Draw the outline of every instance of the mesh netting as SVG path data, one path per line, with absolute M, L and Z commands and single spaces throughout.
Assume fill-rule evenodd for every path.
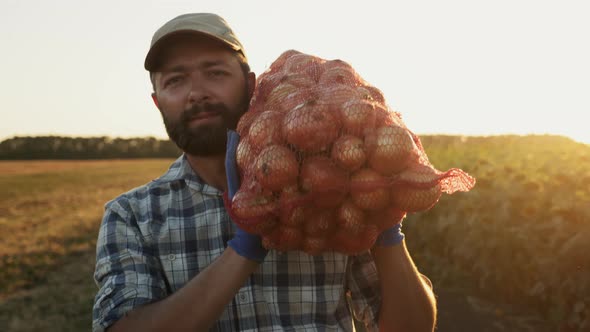
M 429 161 L 418 136 L 411 132 L 402 121 L 400 114 L 391 110 L 380 90 L 365 82 L 349 64 L 340 60 L 326 60 L 290 49 L 278 57 L 268 70 L 261 75 L 248 112 L 240 120 L 237 130 L 241 137 L 236 156 L 242 183 L 232 201 L 226 203 L 233 220 L 246 231 L 261 235 L 265 247 L 282 251 L 302 250 L 310 254 L 318 254 L 330 249 L 349 254 L 357 254 L 370 248 L 381 231 L 400 222 L 407 213 L 428 210 L 436 204 L 443 193 L 451 194 L 457 191 L 468 191 L 475 185 L 475 179 L 456 167 L 445 172 L 435 169 Z

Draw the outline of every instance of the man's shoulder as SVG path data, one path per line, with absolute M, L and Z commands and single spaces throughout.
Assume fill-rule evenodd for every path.
M 119 205 L 124 206 L 141 204 L 141 202 L 153 200 L 151 199 L 156 198 L 162 199 L 172 191 L 184 186 L 184 177 L 178 172 L 182 165 L 181 157 L 172 164 L 166 173 L 165 173 L 159 177 L 141 185 L 133 188 L 117 196 L 105 204 L 105 207 L 108 208 L 114 205 Z
M 121 203 L 127 201 L 139 201 L 147 199 L 151 196 L 156 195 L 169 191 L 173 183 L 168 181 L 164 182 L 159 181 L 156 179 L 142 185 L 136 187 L 126 192 L 119 195 L 106 203 L 107 207 L 108 206 L 117 202 Z

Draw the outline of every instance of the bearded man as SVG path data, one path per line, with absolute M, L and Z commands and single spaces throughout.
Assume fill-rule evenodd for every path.
M 214 13 L 183 14 L 164 24 L 154 35 L 143 66 L 149 71 L 153 87 L 152 99 L 159 110 L 170 138 L 184 152 L 160 178 L 123 194 L 107 203 L 98 238 L 95 280 L 99 288 L 93 306 L 93 331 L 270 331 L 353 331 L 354 318 L 370 331 L 433 331 L 436 314 L 434 296 L 427 280 L 418 272 L 409 255 L 399 226 L 386 231 L 372 250 L 354 257 L 331 251 L 315 256 L 296 251 L 283 253 L 263 248 L 260 237 L 244 232 L 233 223 L 224 206 L 223 195 L 227 190 L 232 197 L 238 184 L 235 163 L 235 151 L 238 140 L 234 132 L 240 116 L 246 112 L 256 84 L 255 74 L 250 71 L 244 49 L 225 20 Z

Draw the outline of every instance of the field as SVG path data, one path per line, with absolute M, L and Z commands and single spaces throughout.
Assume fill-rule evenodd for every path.
M 551 331 L 590 331 L 590 212 L 590 146 L 574 142 L 562 137 L 543 136 L 478 138 L 442 137 L 423 137 L 423 143 L 433 164 L 442 169 L 454 166 L 462 168 L 475 176 L 479 181 L 470 193 L 443 197 L 436 207 L 421 215 L 412 216 L 407 222 L 411 232 L 408 240 L 422 265 L 433 269 L 431 273 L 442 284 L 464 282 L 489 299 L 516 304 L 541 314 L 547 327 L 552 327 Z
M 86 331 L 90 329 L 92 298 L 96 289 L 92 279 L 96 238 L 105 203 L 117 195 L 158 176 L 166 170 L 171 160 L 142 160 L 129 161 L 122 160 L 94 161 L 6 161 L 0 163 L 0 232 L 3 236 L 0 245 L 0 327 L 8 327 L 8 331 Z
M 471 192 L 446 196 L 430 211 L 409 216 L 404 225 L 408 245 L 418 265 L 433 281 L 441 297 L 441 332 L 464 331 L 459 326 L 478 323 L 486 329 L 475 328 L 471 331 L 590 331 L 590 171 L 590 147 L 561 137 L 541 136 L 466 137 L 444 136 L 423 136 L 422 140 L 432 163 L 440 170 L 457 166 L 475 176 L 478 182 Z M 91 309 L 95 287 L 92 280 L 96 237 L 105 202 L 117 195 L 158 176 L 166 170 L 171 160 L 143 159 L 139 160 L 71 161 L 0 161 L 0 319 L 0 331 L 85 331 L 90 329 Z

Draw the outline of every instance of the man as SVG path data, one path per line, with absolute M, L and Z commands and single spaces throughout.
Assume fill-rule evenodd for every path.
M 262 248 L 260 238 L 240 230 L 230 219 L 223 205 L 223 193 L 229 189 L 231 197 L 236 187 L 235 156 L 236 136 L 226 136 L 227 129 L 234 129 L 241 115 L 246 111 L 256 83 L 255 74 L 250 71 L 244 49 L 227 23 L 215 14 L 199 13 L 183 15 L 171 20 L 155 33 L 145 63 L 153 85 L 153 100 L 162 115 L 169 137 L 185 152 L 162 177 L 122 195 L 107 204 L 98 239 L 95 279 L 100 288 L 96 296 L 93 311 L 93 331 L 130 331 L 351 331 L 354 316 L 371 330 L 416 332 L 433 330 L 436 314 L 434 297 L 431 288 L 415 267 L 407 251 L 399 225 L 383 233 L 370 253 L 349 257 L 332 251 L 314 257 L 301 252 L 280 253 Z

